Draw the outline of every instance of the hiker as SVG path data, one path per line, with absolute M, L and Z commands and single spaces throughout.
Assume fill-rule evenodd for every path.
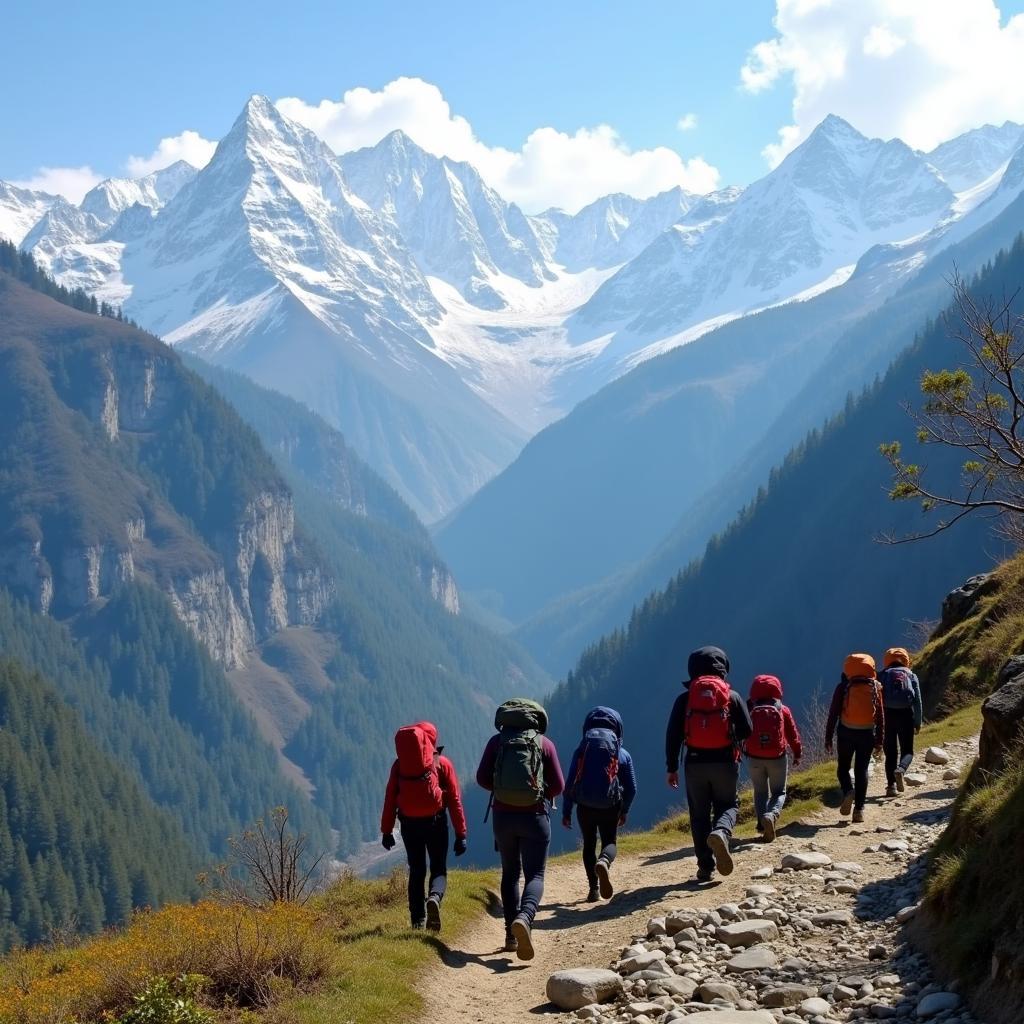
M 635 770 L 631 756 L 622 745 L 623 723 L 618 711 L 598 706 L 588 713 L 583 724 L 583 739 L 572 755 L 563 803 L 562 824 L 567 829 L 572 829 L 572 811 L 574 804 L 583 841 L 583 863 L 589 886 L 587 902 L 596 902 L 599 898 L 610 899 L 615 892 L 609 873 L 616 856 L 617 829 L 626 825 L 630 808 L 636 794 Z M 600 855 L 596 852 L 600 834 Z
M 788 772 L 787 748 L 792 750 L 794 768 L 800 764 L 802 749 L 800 737 L 792 711 L 782 702 L 783 692 L 781 681 L 773 675 L 759 675 L 753 679 L 747 704 L 751 720 L 752 732 L 744 744 L 744 751 L 748 758 L 748 769 L 753 789 L 758 828 L 767 844 L 775 840 L 777 823 L 785 803 Z
M 914 755 L 914 735 L 920 731 L 923 715 L 922 701 L 918 677 L 911 669 L 910 655 L 905 648 L 897 647 L 885 651 L 883 672 L 878 676 L 882 689 L 884 709 L 884 744 L 887 787 L 886 796 L 893 796 L 905 790 L 904 776 L 911 766 Z
M 697 881 L 711 882 L 716 868 L 724 876 L 734 870 L 729 844 L 738 814 L 738 763 L 740 746 L 751 734 L 751 722 L 743 699 L 728 685 L 729 658 L 719 647 L 707 646 L 690 653 L 688 661 L 688 679 L 683 682 L 684 691 L 676 700 L 671 711 L 666 734 L 667 783 L 673 790 L 679 787 L 678 771 L 681 747 L 686 746 L 684 769 L 686 795 L 693 841 L 698 864 Z
M 837 775 L 843 796 L 839 812 L 845 817 L 853 810 L 853 823 L 864 822 L 864 809 L 868 785 L 868 771 L 872 753 L 882 750 L 884 734 L 884 711 L 881 687 L 876 677 L 876 663 L 870 655 L 856 652 L 845 659 L 842 678 L 833 695 L 826 725 L 825 748 L 832 755 L 834 735 L 837 742 Z M 853 766 L 853 781 L 850 776 L 851 762 Z
M 489 810 L 492 814 L 495 843 L 501 859 L 501 895 L 505 925 L 505 951 L 516 952 L 519 960 L 533 959 L 532 924 L 543 894 L 545 870 L 551 835 L 548 805 L 564 790 L 563 775 L 555 746 L 545 735 L 549 719 L 543 707 L 532 700 L 516 698 L 499 705 L 495 715 L 495 728 L 499 731 L 487 742 L 477 772 L 477 783 L 492 794 Z M 526 880 L 520 897 L 520 873 Z
M 440 906 L 446 890 L 447 852 L 449 833 L 446 811 L 455 833 L 454 854 L 461 857 L 467 850 L 467 827 L 457 776 L 451 761 L 442 754 L 443 748 L 437 746 L 437 728 L 428 721 L 400 728 L 395 736 L 396 759 L 392 766 L 386 790 L 381 822 L 382 846 L 389 852 L 396 844 L 393 832 L 397 816 L 409 866 L 408 901 L 412 929 L 441 930 Z M 429 859 L 429 893 L 424 897 Z

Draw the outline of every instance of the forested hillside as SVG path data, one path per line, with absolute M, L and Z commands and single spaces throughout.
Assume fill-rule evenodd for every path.
M 635 745 L 651 750 L 641 769 L 652 782 L 638 800 L 639 823 L 652 820 L 665 809 L 666 797 L 657 782 L 663 768 L 661 745 L 667 713 L 683 679 L 688 651 L 707 642 L 724 646 L 732 658 L 734 684 L 745 693 L 753 674 L 767 671 L 783 678 L 789 700 L 797 709 L 819 687 L 830 691 L 837 679 L 842 657 L 852 649 L 878 651 L 915 637 L 915 622 L 931 620 L 944 594 L 997 557 L 1001 547 L 984 520 L 966 522 L 924 544 L 879 544 L 881 534 L 904 535 L 924 526 L 919 507 L 889 502 L 890 471 L 878 450 L 880 444 L 897 439 L 913 452 L 916 428 L 903 406 L 916 400 L 922 371 L 958 363 L 960 354 L 945 322 L 925 324 L 915 345 L 897 361 L 887 375 L 822 431 L 813 433 L 788 457 L 759 498 L 694 562 L 635 610 L 628 624 L 589 648 L 549 703 L 558 736 L 575 742 L 578 723 L 589 706 L 606 703 L 628 711 L 627 732 Z M 1012 296 L 1024 274 L 1024 245 L 1017 244 L 980 274 L 972 286 L 976 295 Z M 956 485 L 960 462 L 937 450 L 929 458 L 929 470 L 938 482 Z
M 20 943 L 39 943 L 52 932 L 76 926 L 87 934 L 126 921 L 134 906 L 156 906 L 168 899 L 182 899 L 193 893 L 196 859 L 172 815 L 155 807 L 133 775 L 118 764 L 83 727 L 80 719 L 40 675 L 27 672 L 17 661 L 0 657 L 0 951 Z

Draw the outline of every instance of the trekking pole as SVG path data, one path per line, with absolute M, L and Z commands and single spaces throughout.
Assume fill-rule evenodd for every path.
M 494 795 L 492 790 L 489 797 L 488 803 L 483 821 L 486 824 L 488 820 L 492 807 L 494 799 Z

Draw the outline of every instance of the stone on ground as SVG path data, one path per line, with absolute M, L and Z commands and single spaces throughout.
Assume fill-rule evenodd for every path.
M 782 868 L 790 868 L 794 870 L 807 870 L 815 868 L 827 868 L 832 866 L 832 859 L 822 851 L 804 851 L 806 852 L 788 853 L 782 857 L 781 864 Z
M 701 1011 L 683 1017 L 685 1024 L 776 1024 L 776 1017 L 769 1012 L 757 1010 L 753 1011 L 729 1009 Z
M 609 1001 L 618 997 L 623 990 L 622 978 L 615 972 L 608 969 L 586 968 L 557 971 L 549 977 L 546 986 L 546 995 L 550 1002 L 564 1010 L 575 1010 L 591 1004 Z
M 835 910 L 815 915 L 811 919 L 813 924 L 820 927 L 834 927 L 838 926 L 847 927 L 851 926 L 854 922 L 853 916 L 851 912 L 847 910 Z
M 939 747 L 931 746 L 925 752 L 925 761 L 930 764 L 943 765 L 948 764 L 950 760 L 950 756 L 946 751 Z
M 912 787 L 919 787 L 923 785 L 928 781 L 927 776 L 922 773 L 907 773 L 904 777 L 906 784 Z
M 961 773 L 958 769 L 952 768 L 954 769 L 948 769 L 942 773 L 942 780 L 947 782 L 954 781 L 958 781 Z
M 623 974 L 632 974 L 650 968 L 655 964 L 665 959 L 666 955 L 662 950 L 655 950 L 654 951 L 646 952 L 629 957 L 621 962 L 619 967 Z
M 798 1008 L 801 1013 L 809 1017 L 818 1016 L 827 1016 L 832 1009 L 831 1005 L 826 999 L 816 996 L 804 1000 L 800 1003 Z
M 760 1000 L 764 1006 L 771 1008 L 780 1008 L 796 1006 L 807 999 L 814 998 L 817 994 L 815 989 L 808 986 L 796 983 L 787 983 L 780 985 L 774 986 L 764 991 L 760 996 Z
M 649 995 L 654 996 L 660 995 L 679 996 L 686 1000 L 691 1000 L 698 986 L 696 982 L 690 978 L 678 976 L 673 976 L 658 979 L 650 982 L 647 990 Z
M 740 946 L 749 946 L 764 942 L 772 941 L 778 937 L 778 926 L 771 920 L 748 920 L 733 922 L 718 928 L 715 933 L 717 940 L 731 947 Z
M 896 914 L 896 921 L 901 924 L 902 924 L 912 919 L 917 914 L 919 907 L 918 903 L 901 908 Z
M 739 991 L 733 986 L 727 983 L 710 981 L 703 984 L 698 988 L 697 993 L 700 999 L 704 1002 L 709 1003 L 716 999 L 721 999 L 734 1004 L 738 1003 L 742 997 Z
M 761 945 L 756 945 L 736 955 L 726 963 L 726 970 L 730 973 L 741 973 L 754 970 L 758 971 L 771 969 L 777 966 L 777 956 L 769 946 Z
M 943 1012 L 955 1009 L 960 1005 L 960 998 L 956 994 L 947 992 L 935 992 L 923 997 L 918 1004 L 916 1012 L 919 1018 L 927 1018 Z

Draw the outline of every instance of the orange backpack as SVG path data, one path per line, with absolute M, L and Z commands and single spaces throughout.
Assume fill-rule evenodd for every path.
M 874 728 L 878 696 L 876 680 L 861 677 L 848 680 L 845 691 L 841 717 L 842 724 L 852 728 Z

